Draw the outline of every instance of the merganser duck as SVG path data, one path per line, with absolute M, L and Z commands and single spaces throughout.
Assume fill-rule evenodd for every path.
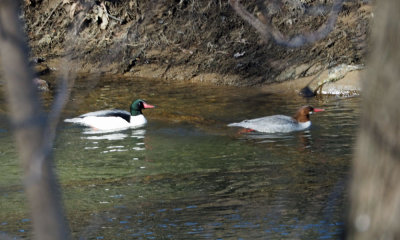
M 143 126 L 148 122 L 142 113 L 142 109 L 154 108 L 154 106 L 147 103 L 139 98 L 138 100 L 133 101 L 130 107 L 130 112 L 122 110 L 115 109 L 107 110 L 103 110 L 87 113 L 71 119 L 65 119 L 64 122 L 70 122 L 80 124 L 86 126 L 91 127 L 97 130 L 114 130 L 130 128 L 135 128 Z
M 324 109 L 314 108 L 310 106 L 303 106 L 297 111 L 293 117 L 282 115 L 276 115 L 258 118 L 249 120 L 245 120 L 241 122 L 228 124 L 229 127 L 240 127 L 248 129 L 251 131 L 265 132 L 267 133 L 286 132 L 299 131 L 307 129 L 311 126 L 310 116 L 309 115 L 315 112 L 319 112 L 324 111 Z

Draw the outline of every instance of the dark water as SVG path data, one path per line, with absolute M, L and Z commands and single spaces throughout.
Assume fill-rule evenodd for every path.
M 218 87 L 205 85 L 161 83 L 143 79 L 99 79 L 93 82 L 83 78 L 77 80 L 63 118 L 75 116 L 90 111 L 111 108 L 127 109 L 133 99 L 142 98 L 158 108 L 144 111 L 149 123 L 146 127 L 102 134 L 88 133 L 87 129 L 65 123 L 60 124 L 55 150 L 57 172 L 61 180 L 65 207 L 73 238 L 78 239 L 339 239 L 344 230 L 347 181 L 358 122 L 360 99 L 331 97 L 307 99 L 266 93 L 257 88 Z M 0 178 L 0 233 L 30 238 L 31 231 L 31 220 L 27 211 L 20 179 L 20 173 L 6 118 L 5 106 L 2 99 L 0 122 L 0 161 L 3 172 Z M 310 130 L 285 134 L 239 134 L 238 129 L 225 127 L 231 122 L 278 113 L 292 115 L 297 107 L 307 104 L 327 110 L 312 116 L 313 124 Z M 44 96 L 44 103 L 49 104 L 52 96 Z

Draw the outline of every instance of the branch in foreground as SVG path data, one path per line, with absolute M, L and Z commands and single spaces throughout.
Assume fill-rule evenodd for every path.
M 24 34 L 22 25 L 18 18 L 18 6 L 21 6 L 20 1 L 10 0 L 2 0 L 0 3 L 0 56 L 1 60 L 7 87 L 7 95 L 11 117 L 11 121 L 13 125 L 17 148 L 24 168 L 24 178 L 25 190 L 29 203 L 31 211 L 34 234 L 34 238 L 47 240 L 58 239 L 67 239 L 69 235 L 66 221 L 64 217 L 63 213 L 59 188 L 52 166 L 52 148 L 47 148 L 53 144 L 45 141 L 49 140 L 47 136 L 49 119 L 43 111 L 40 105 L 39 97 L 35 86 L 33 82 L 33 74 L 28 62 L 28 49 Z
M 252 14 L 247 11 L 244 6 L 239 3 L 239 0 L 229 0 L 230 4 L 238 14 L 240 16 L 258 31 L 261 36 L 267 41 L 271 38 L 277 43 L 289 47 L 299 47 L 308 44 L 313 43 L 322 39 L 328 35 L 333 29 L 336 23 L 338 15 L 341 10 L 344 0 L 335 0 L 330 11 L 327 21 L 317 30 L 313 32 L 297 35 L 291 38 L 290 39 L 278 30 L 272 26 L 270 22 L 263 23 L 257 18 Z

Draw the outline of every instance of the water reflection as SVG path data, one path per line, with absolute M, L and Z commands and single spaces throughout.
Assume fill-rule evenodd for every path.
M 96 136 L 92 136 L 84 137 L 83 138 L 90 140 L 120 140 L 124 139 L 129 136 L 126 134 L 118 133 L 114 133 L 112 134 L 108 134 Z M 93 134 L 92 132 L 91 134 Z
M 267 146 L 271 146 L 275 147 L 279 146 L 284 147 L 290 146 L 302 150 L 311 149 L 314 142 L 312 136 L 312 130 L 306 130 L 304 131 L 295 132 L 289 133 L 266 133 L 251 131 L 253 132 L 242 133 L 240 132 L 234 135 L 236 138 L 243 141 L 250 141 Z
M 243 191 L 239 195 L 226 192 L 206 196 L 199 195 L 185 199 L 177 199 L 173 202 L 152 199 L 142 196 L 145 201 L 135 200 L 128 195 L 110 195 L 109 199 L 120 200 L 126 204 L 122 204 L 108 201 L 113 205 L 105 211 L 94 214 L 91 221 L 92 234 L 82 233 L 89 238 L 93 238 L 99 236 L 107 238 L 118 238 L 125 239 L 131 237 L 179 239 L 206 239 L 229 238 L 258 239 L 280 239 L 284 237 L 309 239 L 322 238 L 330 239 L 338 237 L 342 232 L 344 222 L 332 215 L 338 204 L 335 200 L 330 201 L 331 196 L 328 196 L 328 204 L 326 209 L 321 212 L 317 201 L 310 201 L 309 206 L 299 203 L 299 209 L 291 205 L 295 204 L 287 199 L 294 198 L 287 193 L 274 195 L 274 188 L 272 188 L 271 194 L 265 193 L 264 198 L 260 198 L 260 192 Z M 321 219 L 315 219 L 314 214 L 321 214 Z M 214 175 L 209 177 L 213 178 L 218 177 Z M 307 210 L 302 207 L 306 206 Z

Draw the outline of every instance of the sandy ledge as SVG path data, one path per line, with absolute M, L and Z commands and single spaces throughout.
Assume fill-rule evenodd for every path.
M 299 94 L 301 90 L 308 85 L 311 91 L 312 91 L 319 95 L 328 95 L 351 96 L 360 95 L 362 91 L 361 90 L 361 82 L 363 77 L 365 73 L 364 69 L 360 70 L 356 70 L 349 72 L 345 73 L 343 77 L 338 80 L 325 82 L 329 77 L 329 71 L 327 70 L 323 72 L 319 76 L 317 75 L 300 78 L 293 80 L 263 86 L 262 89 L 266 92 L 288 94 Z

